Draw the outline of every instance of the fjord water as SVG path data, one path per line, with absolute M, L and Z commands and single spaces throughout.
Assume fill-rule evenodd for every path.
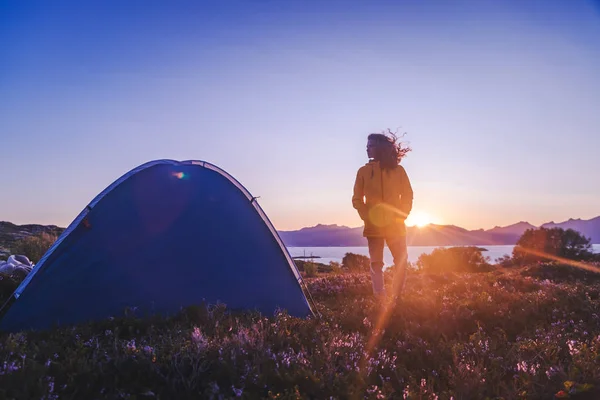
M 368 256 L 368 248 L 366 247 L 288 247 L 288 250 L 292 257 L 309 256 L 319 256 L 314 261 L 320 263 L 328 264 L 330 261 L 341 262 L 346 253 L 353 253 Z M 514 247 L 513 245 L 499 245 L 489 246 L 481 245 L 480 247 L 487 250 L 482 252 L 485 257 L 489 257 L 492 264 L 497 259 L 505 255 L 511 255 Z M 444 247 L 454 247 L 452 246 L 408 246 L 408 261 L 415 264 L 421 254 L 430 254 L 435 248 Z M 384 250 L 384 261 L 386 266 L 393 265 L 393 258 L 387 246 Z M 591 250 L 595 253 L 600 253 L 600 244 L 593 244 Z

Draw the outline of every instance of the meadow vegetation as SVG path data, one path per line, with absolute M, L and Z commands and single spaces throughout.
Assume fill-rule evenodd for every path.
M 15 242 L 15 243 L 11 248 L 11 254 L 17 254 L 24 255 L 30 259 L 33 263 L 37 263 L 41 259 L 44 254 L 52 245 L 56 241 L 58 237 L 54 234 L 42 232 L 41 234 L 28 236 Z
M 134 399 L 316 398 L 405 399 L 600 399 L 600 274 L 571 265 L 567 261 L 533 260 L 520 264 L 510 257 L 501 264 L 486 259 L 476 247 L 462 250 L 439 249 L 433 257 L 422 257 L 408 274 L 405 293 L 388 308 L 373 298 L 369 275 L 359 255 L 349 255 L 341 265 L 310 263 L 301 265 L 306 282 L 322 317 L 303 319 L 291 317 L 282 310 L 274 315 L 229 311 L 225 305 L 197 305 L 169 318 L 138 318 L 132 309 L 122 317 L 43 332 L 0 333 L 0 398 L 77 399 L 123 398 Z M 18 282 L 2 276 L 0 293 L 5 299 Z M 393 268 L 386 272 L 387 285 L 391 285 Z M 598 262 L 587 258 L 588 265 L 598 268 Z M 381 318 L 387 308 L 387 318 Z

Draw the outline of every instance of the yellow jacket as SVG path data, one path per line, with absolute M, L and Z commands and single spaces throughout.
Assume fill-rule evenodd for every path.
M 352 199 L 353 206 L 358 212 L 364 223 L 363 237 L 371 236 L 388 237 L 406 234 L 405 220 L 411 212 L 413 203 L 413 190 L 405 169 L 399 165 L 391 170 L 382 170 L 378 161 L 371 161 L 358 170 L 355 181 Z

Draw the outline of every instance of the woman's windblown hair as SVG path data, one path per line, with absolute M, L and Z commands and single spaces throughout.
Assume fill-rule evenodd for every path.
M 374 152 L 374 159 L 380 163 L 382 169 L 394 169 L 406 155 L 406 154 L 412 150 L 410 147 L 402 147 L 401 143 L 398 140 L 398 136 L 388 129 L 387 132 L 369 134 L 368 139 L 369 140 L 375 141 L 376 145 Z

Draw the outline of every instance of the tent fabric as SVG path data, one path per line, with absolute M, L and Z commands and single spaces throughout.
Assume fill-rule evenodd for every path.
M 314 314 L 303 289 L 301 276 L 277 232 L 254 197 L 233 177 L 215 165 L 202 161 L 155 160 L 133 169 L 104 190 L 77 216 L 15 291 L 13 301 L 0 320 L 0 330 L 46 329 L 53 326 L 86 322 L 121 315 L 126 308 L 134 308 L 139 315 L 173 314 L 190 305 L 223 303 L 230 309 L 256 310 L 268 315 L 281 308 L 293 316 L 304 317 Z

